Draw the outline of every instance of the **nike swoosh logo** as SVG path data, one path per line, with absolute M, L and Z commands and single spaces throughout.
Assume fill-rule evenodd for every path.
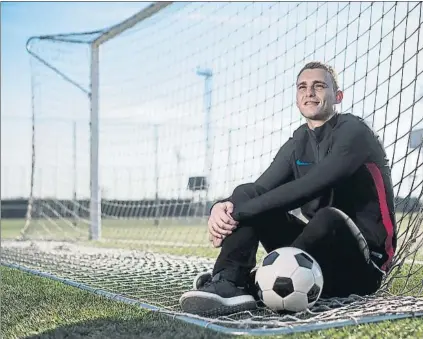
M 303 162 L 299 160 L 296 160 L 296 164 L 300 166 L 305 166 L 313 164 L 308 162 Z

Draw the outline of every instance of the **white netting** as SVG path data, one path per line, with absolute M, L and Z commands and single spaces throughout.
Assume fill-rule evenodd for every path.
M 19 265 L 27 269 L 43 272 L 71 282 L 73 286 L 88 287 L 100 295 L 111 295 L 117 300 L 122 296 L 131 300 L 152 305 L 161 312 L 176 315 L 183 315 L 179 305 L 179 296 L 192 286 L 192 277 L 201 272 L 212 269 L 213 261 L 209 259 L 191 258 L 132 250 L 123 250 L 103 249 L 58 242 L 33 242 L 27 241 L 18 243 L 5 241 L 3 245 L 2 260 L 6 265 Z M 378 293 L 377 295 L 364 297 L 353 295 L 347 298 L 319 299 L 311 309 L 295 314 L 278 314 L 261 305 L 254 311 L 235 313 L 229 316 L 203 317 L 194 316 L 206 323 L 218 324 L 235 329 L 290 329 L 294 332 L 301 327 L 309 329 L 325 323 L 330 326 L 337 326 L 344 321 L 365 322 L 380 320 L 385 317 L 422 315 L 423 305 L 423 298 L 412 296 L 399 297 L 388 293 Z M 413 291 L 414 295 L 422 294 L 421 286 Z M 166 286 L 171 286 L 171 293 L 166 293 Z
M 254 180 L 265 170 L 280 147 L 303 121 L 295 105 L 295 81 L 298 72 L 307 61 L 320 60 L 335 66 L 345 95 L 340 110 L 362 116 L 379 133 L 391 164 L 397 205 L 399 248 L 395 263 L 401 266 L 405 261 L 422 258 L 418 251 L 421 246 L 423 159 L 421 145 L 409 147 L 411 132 L 423 128 L 422 97 L 422 3 L 283 3 L 174 3 L 100 46 L 99 75 L 100 186 L 102 198 L 102 237 L 95 245 L 115 248 L 117 254 L 122 248 L 159 253 L 165 258 L 175 255 L 189 257 L 193 265 L 198 265 L 198 258 L 215 258 L 218 252 L 208 244 L 205 223 L 211 201 L 227 196 L 239 184 Z M 23 230 L 23 239 L 83 241 L 88 239 L 90 185 L 90 95 L 90 45 L 65 42 L 51 38 L 32 41 L 31 50 L 46 62 L 33 58 L 33 81 L 35 128 L 35 160 L 31 218 Z M 396 294 L 416 294 L 420 266 L 407 264 L 394 269 L 388 280 Z M 11 241 L 6 251 L 10 261 L 38 263 L 46 269 L 45 255 L 25 250 L 25 256 L 17 255 Z M 93 270 L 94 262 L 77 259 L 73 252 L 66 261 L 76 270 Z M 174 260 L 166 259 L 168 269 L 190 280 L 195 272 L 173 265 Z M 11 226 L 6 238 L 15 238 L 22 230 L 23 220 L 20 226 Z M 160 285 L 162 295 L 170 300 L 176 291 Z M 150 274 L 145 281 L 153 290 L 152 282 L 161 275 Z M 130 285 L 133 278 L 127 271 L 123 279 Z M 128 266 L 122 265 L 114 269 L 114 274 Z M 55 258 L 54 265 L 64 262 Z

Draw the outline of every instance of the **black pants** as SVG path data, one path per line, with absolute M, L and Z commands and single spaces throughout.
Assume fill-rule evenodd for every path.
M 307 223 L 286 212 L 276 209 L 264 213 L 239 224 L 236 230 L 223 241 L 221 251 L 215 264 L 213 274 L 220 272 L 228 279 L 242 284 L 248 274 L 256 265 L 256 254 L 260 242 L 267 252 L 281 247 L 292 246 L 303 250 L 310 254 L 319 264 L 322 270 L 324 280 L 323 297 L 343 297 L 351 294 L 366 295 L 375 292 L 380 286 L 383 275 L 373 264 L 370 259 L 368 246 L 360 231 L 351 219 L 343 212 L 335 208 L 323 208 Z M 237 187 L 232 196 L 235 205 L 259 195 L 254 184 L 245 184 Z

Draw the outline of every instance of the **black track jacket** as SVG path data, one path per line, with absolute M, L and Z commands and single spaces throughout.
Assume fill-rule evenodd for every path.
M 322 126 L 311 131 L 306 124 L 299 127 L 292 136 L 279 150 L 270 166 L 255 182 L 260 188 L 263 194 L 246 202 L 235 205 L 232 216 L 235 220 L 240 221 L 271 209 L 278 208 L 288 211 L 300 207 L 304 216 L 308 219 L 312 218 L 319 209 L 330 206 L 340 209 L 354 221 L 367 241 L 375 263 L 385 271 L 392 260 L 396 246 L 396 225 L 394 207 L 394 195 L 391 177 L 391 172 L 383 145 L 372 129 L 368 127 L 362 119 L 351 114 L 336 114 Z

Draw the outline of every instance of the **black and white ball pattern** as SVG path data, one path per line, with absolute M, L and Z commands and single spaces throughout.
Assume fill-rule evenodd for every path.
M 316 260 L 307 253 L 297 248 L 289 247 L 283 247 L 275 250 L 269 253 L 263 260 L 261 265 L 256 272 L 255 281 L 259 296 L 266 306 L 275 311 L 288 311 L 297 312 L 302 311 L 313 306 L 320 296 L 323 288 L 323 277 L 321 269 Z

